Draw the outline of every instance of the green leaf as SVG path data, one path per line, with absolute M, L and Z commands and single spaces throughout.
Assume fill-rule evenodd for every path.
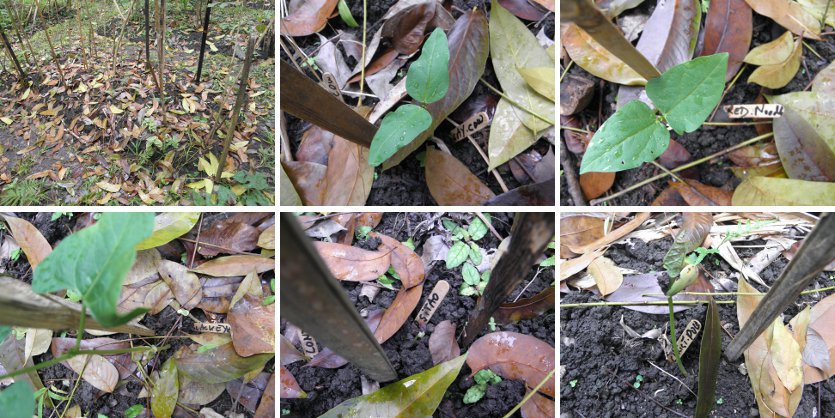
M 260 354 L 247 357 L 241 357 L 235 351 L 231 342 L 219 346 L 214 349 L 204 352 L 199 352 L 184 346 L 175 354 L 178 371 L 193 380 L 211 384 L 224 383 L 238 378 L 253 370 L 263 368 L 267 361 L 275 356 L 271 354 Z
M 405 104 L 383 118 L 381 125 L 372 139 L 369 156 L 369 164 L 375 167 L 381 164 L 400 149 L 407 145 L 432 124 L 432 117 L 426 110 L 418 106 L 410 104 Z
M 432 416 L 443 398 L 449 385 L 455 380 L 466 358 L 467 353 L 458 357 L 440 364 L 426 371 L 413 375 L 384 387 L 370 394 L 347 400 L 324 414 L 319 418 L 382 417 L 393 417 Z
M 11 332 L 11 327 L 7 326 L 0 326 L 0 342 L 4 341 L 8 336 Z
M 648 81 L 646 88 L 647 94 L 657 108 L 661 111 L 672 128 L 679 134 L 686 132 L 692 132 L 699 128 L 709 116 L 721 98 L 723 92 L 728 62 L 728 53 L 720 53 L 691 60 L 671 68 L 661 76 Z
M 695 417 L 707 417 L 713 408 L 719 368 L 721 360 L 721 351 L 722 329 L 719 318 L 718 307 L 713 298 L 710 297 L 706 316 L 704 332 L 702 337 L 699 358 L 698 387 Z
M 464 282 L 470 285 L 474 286 L 478 284 L 480 280 L 479 279 L 479 273 L 475 267 L 470 263 L 465 263 L 462 269 L 462 274 Z
M 167 243 L 185 234 L 191 230 L 198 221 L 200 214 L 199 212 L 167 212 L 159 214 L 155 218 L 155 225 L 151 236 L 139 243 L 136 247 L 137 250 L 143 250 L 158 247 Z
M 458 241 L 451 247 L 447 255 L 446 260 L 446 268 L 451 269 L 455 268 L 459 266 L 465 262 L 469 256 L 470 247 L 464 242 Z
M 447 36 L 442 28 L 436 28 L 424 43 L 420 56 L 409 68 L 406 79 L 407 92 L 415 99 L 423 103 L 433 103 L 444 97 L 449 89 L 449 62 L 450 56 Z
M 501 377 L 495 374 L 492 370 L 488 369 L 483 369 L 479 371 L 474 375 L 474 381 L 478 384 L 489 384 L 487 383 L 496 384 L 501 382 Z
M 32 418 L 35 406 L 34 392 L 29 383 L 22 381 L 18 381 L 0 392 L 0 411 L 3 411 L 3 416 L 9 418 Z
M 352 15 L 350 9 L 345 0 L 339 0 L 338 5 L 338 10 L 340 17 L 348 26 L 352 28 L 356 28 L 359 26 L 358 24 Z
M 482 261 L 482 257 L 480 249 L 474 242 L 469 242 L 470 252 L 469 257 L 474 265 L 480 265 Z
M 555 112 L 554 102 L 543 97 L 528 85 L 520 73 L 518 69 L 536 67 L 553 67 L 554 64 L 547 52 L 539 44 L 534 35 L 525 24 L 501 6 L 497 0 L 491 2 L 489 26 L 491 60 L 497 77 L 505 94 L 526 109 L 534 112 L 544 117 L 552 118 Z M 536 132 L 546 129 L 550 124 L 527 112 L 519 110 L 519 118 L 525 126 Z
M 663 265 L 670 278 L 677 278 L 684 267 L 687 254 L 692 252 L 703 243 L 714 223 L 712 215 L 708 213 L 687 212 L 682 215 L 683 220 L 681 229 L 675 237 L 673 243 L 665 255 L 663 261 Z
M 136 309 L 123 316 L 118 314 L 116 308 L 120 296 L 122 284 L 136 257 L 136 245 L 150 235 L 153 229 L 154 221 L 152 213 L 117 213 L 110 212 L 102 214 L 97 223 L 73 234 L 63 240 L 48 257 L 42 261 L 35 270 L 32 285 L 34 292 L 45 293 L 66 289 L 80 292 L 84 303 L 98 322 L 107 327 L 118 326 L 147 311 L 147 309 Z
M 655 114 L 645 103 L 636 100 L 628 103 L 609 118 L 594 135 L 582 160 L 580 173 L 593 172 L 612 172 L 621 171 L 637 167 L 645 162 L 652 161 L 661 155 L 669 147 L 670 134 L 664 126 L 657 122 Z
M 156 381 L 151 392 L 151 410 L 156 418 L 170 418 L 176 406 L 179 390 L 178 371 L 175 358 L 171 356 L 162 366 L 159 377 Z
M 801 180 L 757 176 L 748 179 L 738 186 L 734 193 L 732 200 L 732 205 L 759 206 L 826 206 L 835 204 L 835 183 L 827 182 L 817 182 Z
M 475 287 L 467 285 L 466 283 L 462 283 L 462 285 L 459 290 L 459 294 L 462 296 L 471 296 L 477 293 L 477 291 Z
M 483 238 L 488 232 L 488 228 L 480 218 L 476 217 L 470 222 L 468 227 L 468 231 L 472 240 L 477 241 Z
M 472 386 L 466 391 L 462 401 L 465 404 L 472 404 L 477 402 L 482 399 L 486 392 L 487 388 L 486 384 L 483 383 Z
M 540 262 L 540 267 L 550 267 L 555 266 L 555 255 L 553 255 L 549 257 Z

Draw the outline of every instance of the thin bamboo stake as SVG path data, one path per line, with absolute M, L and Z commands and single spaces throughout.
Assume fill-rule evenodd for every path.
M 163 119 L 166 111 L 165 98 L 165 87 L 164 74 L 165 68 L 164 53 L 164 49 L 166 30 L 165 14 L 166 4 L 165 0 L 159 0 L 159 7 L 157 11 L 159 19 L 159 26 L 158 37 L 159 41 L 158 45 L 159 73 L 159 80 L 158 84 L 160 100 L 160 105 L 162 109 Z
M 50 48 L 53 59 L 53 61 L 57 68 L 60 76 L 62 84 L 66 85 L 66 80 L 53 44 L 51 38 L 49 34 L 48 27 L 42 13 L 41 9 L 39 5 L 39 0 L 35 0 L 35 5 L 40 18 L 44 21 L 44 33 L 48 44 Z
M 137 0 L 131 2 L 128 14 L 125 19 L 119 33 L 114 40 L 112 54 L 113 58 L 112 71 L 115 75 L 117 65 L 120 47 L 122 38 L 125 30 L 133 13 Z
M 220 163 L 214 177 L 214 182 L 217 183 L 221 180 L 221 175 L 224 170 L 231 142 L 234 136 L 239 117 L 240 111 L 247 96 L 247 90 L 249 75 L 256 39 L 255 35 L 251 34 L 248 42 L 246 55 L 239 83 L 237 98 L 232 111 L 230 123 L 220 158 Z
M 82 55 L 82 63 L 85 69 L 88 69 L 88 64 L 86 51 L 84 45 L 84 28 L 82 24 L 81 13 L 82 4 L 81 6 L 81 0 L 76 3 L 76 11 L 77 21 L 79 33 L 80 43 L 80 47 Z
M 201 40 L 201 44 L 195 81 L 196 84 L 200 84 L 203 63 L 208 32 L 208 28 L 209 24 L 212 5 L 207 3 L 205 10 L 205 13 L 203 25 L 203 31 Z
M 149 32 L 149 0 L 145 0 L 144 14 L 145 22 L 145 28 L 144 26 L 145 34 L 145 54 L 146 66 L 149 71 L 152 71 L 150 60 Z
M 32 61 L 35 57 L 34 52 L 27 38 L 23 37 L 21 33 L 22 32 L 20 26 L 19 17 L 15 6 L 13 5 L 11 0 L 7 0 L 6 3 L 7 9 L 9 12 L 10 19 L 12 23 L 12 27 L 20 43 L 28 48 L 31 54 L 31 58 L 24 53 L 24 57 L 27 65 L 32 66 Z
M 25 74 L 19 63 L 11 45 L 7 38 L 5 33 L 0 26 L 0 36 L 1 36 L 7 51 L 9 55 L 12 59 L 19 74 L 19 80 L 25 80 Z

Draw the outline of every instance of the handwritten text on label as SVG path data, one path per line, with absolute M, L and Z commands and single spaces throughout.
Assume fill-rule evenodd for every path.
M 309 357 L 313 357 L 317 355 L 319 351 L 318 345 L 314 338 L 305 332 L 299 329 L 299 336 L 305 356 L 306 355 Z
M 746 105 L 735 105 L 723 106 L 730 118 L 778 118 L 782 116 L 784 109 L 782 105 L 778 104 L 750 104 Z
M 231 333 L 231 328 L 229 324 L 221 323 L 195 323 L 194 327 L 197 332 L 222 333 Z
M 341 90 L 336 79 L 331 73 L 325 72 L 323 75 L 323 79 L 321 85 L 332 95 L 344 103 Z
M 441 279 L 435 286 L 419 311 L 417 316 L 416 321 L 422 326 L 429 322 L 429 321 L 449 291 L 449 283 Z
M 479 113 L 469 118 L 455 129 L 452 134 L 453 137 L 456 142 L 461 140 L 475 133 L 489 125 L 490 120 L 486 112 L 479 112 Z

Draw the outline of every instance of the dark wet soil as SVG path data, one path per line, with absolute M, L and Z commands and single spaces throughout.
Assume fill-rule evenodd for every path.
M 562 418 L 601 417 L 659 417 L 692 416 L 695 409 L 697 386 L 699 336 L 681 359 L 690 377 L 683 377 L 674 363 L 668 363 L 660 345 L 656 340 L 644 339 L 633 340 L 625 334 L 620 324 L 621 320 L 640 334 L 655 328 L 667 329 L 668 315 L 647 314 L 620 307 L 603 307 L 560 309 L 560 363 L 562 376 L 560 380 L 560 409 Z M 749 377 L 739 372 L 744 359 L 729 363 L 722 357 L 717 381 L 716 400 L 711 417 L 736 417 L 759 416 Z M 663 258 L 672 243 L 671 237 L 648 243 L 635 239 L 629 245 L 613 245 L 606 253 L 618 266 L 646 273 L 663 271 Z M 805 386 L 803 396 L 795 417 L 835 417 L 835 378 Z M 676 314 L 677 336 L 693 318 L 705 323 L 706 305 L 698 306 Z M 721 325 L 734 336 L 739 330 L 735 305 L 719 305 Z M 791 318 L 807 305 L 815 303 L 832 292 L 803 296 L 785 312 L 784 318 Z M 717 255 L 709 255 L 701 264 L 712 274 L 736 271 Z M 787 264 L 787 259 L 780 257 L 759 274 L 770 286 Z M 562 295 L 561 304 L 601 301 L 599 297 L 587 292 L 573 292 Z M 757 253 L 760 248 L 736 248 L 739 255 L 744 261 Z M 832 282 L 828 275 L 822 273 L 814 286 Z M 723 332 L 722 348 L 726 349 L 732 338 Z M 632 386 L 639 374 L 645 379 L 637 390 Z M 656 368 L 652 364 L 677 377 L 688 388 Z M 745 243 L 752 245 L 765 244 L 760 240 Z M 767 290 L 754 284 L 761 292 Z
M 475 306 L 476 298 L 460 296 L 457 291 L 463 281 L 460 270 L 446 270 L 443 261 L 437 261 L 427 271 L 420 306 L 439 280 L 446 280 L 450 286 L 450 291 L 427 325 L 424 336 L 418 339 L 419 328 L 414 320 L 410 320 L 392 337 L 381 345 L 401 379 L 434 367 L 428 347 L 428 339 L 437 324 L 447 319 L 456 324 L 456 335 L 460 335 L 470 312 Z M 306 417 L 318 416 L 344 401 L 361 395 L 360 371 L 350 364 L 338 369 L 311 367 L 296 362 L 286 366 L 296 378 L 300 386 L 310 396 L 306 399 L 281 400 L 281 410 L 289 410 L 291 416 Z M 458 377 L 449 387 L 434 417 L 501 417 L 521 401 L 525 391 L 524 383 L 507 380 L 489 388 L 484 398 L 471 406 L 462 403 L 463 395 L 474 382 L 466 377 L 472 372 L 465 364 Z M 409 229 L 432 215 L 425 213 L 387 213 L 375 231 L 403 241 L 413 237 L 418 254 L 422 254 L 422 244 L 428 238 L 441 232 L 434 229 L 412 236 Z M 524 333 L 550 343 L 555 339 L 555 316 L 552 310 L 538 317 L 503 326 L 497 326 L 497 330 Z M 343 282 L 346 292 L 358 311 L 388 308 L 396 295 L 394 291 L 382 290 L 371 304 L 365 297 L 359 298 L 361 285 Z M 554 269 L 545 269 L 521 297 L 530 297 L 542 291 L 554 281 Z M 508 214 L 493 214 L 492 224 L 502 236 L 508 236 L 512 219 Z M 478 242 L 483 249 L 496 249 L 499 243 L 491 233 Z M 534 276 L 537 269 L 533 270 L 510 298 L 515 298 L 518 293 Z M 283 321 L 281 333 L 285 333 L 286 325 Z M 486 328 L 480 335 L 492 332 Z M 517 412 L 514 417 L 522 416 Z
M 672 138 L 682 144 L 696 160 L 726 149 L 743 141 L 759 136 L 754 126 L 704 126 L 694 132 L 682 135 L 671 132 Z M 830 35 L 822 41 L 804 40 L 808 45 L 815 49 L 822 59 L 804 48 L 802 65 L 794 78 L 786 87 L 764 93 L 776 95 L 804 90 L 819 72 L 835 59 L 835 43 Z M 727 156 L 722 156 L 683 173 L 707 185 L 732 190 L 741 182 L 729 168 L 734 165 Z M 598 88 L 590 105 L 579 115 L 584 124 L 588 123 L 593 132 L 599 127 L 598 112 L 602 114 L 604 121 L 615 112 L 616 98 L 619 85 L 603 81 L 603 91 Z M 761 86 L 745 82 L 756 67 L 748 65 L 719 105 L 720 109 L 712 121 L 719 122 L 730 122 L 720 108 L 725 105 L 753 103 L 760 93 Z M 667 187 L 668 179 L 662 179 L 611 200 L 607 204 L 617 206 L 649 206 L 659 193 Z M 750 49 L 773 40 L 786 31 L 770 19 L 754 13 L 753 25 L 754 29 Z M 641 167 L 617 173 L 615 182 L 609 192 L 614 193 L 661 173 L 654 165 L 646 164 Z M 560 201 L 563 206 L 576 205 L 568 193 L 568 184 L 561 175 L 560 184 L 561 189 Z M 575 65 L 568 72 L 594 81 L 596 86 L 600 86 L 601 80 Z M 634 10 L 648 15 L 654 7 L 654 2 L 648 2 Z M 576 169 L 579 173 L 581 155 L 571 154 Z
M 127 383 L 120 386 L 112 393 L 101 392 L 86 381 L 81 379 L 71 399 L 72 405 L 79 405 L 85 414 L 101 414 L 111 417 L 122 417 L 127 409 L 134 405 L 143 405 L 150 410 L 148 398 L 138 398 L 143 386 L 135 375 L 127 378 Z M 52 222 L 52 212 L 19 212 L 17 216 L 32 223 L 54 248 L 64 238 L 81 227 L 81 223 L 89 222 L 90 213 L 75 213 L 72 218 L 65 215 Z M 157 315 L 146 315 L 140 323 L 155 332 L 159 336 L 171 335 L 176 336 L 188 335 L 193 326 L 192 319 L 179 315 L 172 307 L 167 307 Z M 58 389 L 70 394 L 79 376 L 68 367 L 61 364 L 57 364 L 40 370 L 39 375 L 46 388 L 53 385 Z M 252 413 L 230 396 L 229 392 L 225 391 L 210 404 L 199 406 L 209 408 L 226 416 L 230 413 L 239 413 L 246 417 L 253 417 Z M 159 352 L 156 358 L 150 365 L 155 369 L 161 366 L 180 346 L 192 342 L 188 339 L 175 338 L 164 340 L 138 340 L 135 345 L 169 345 L 168 349 Z M 5 274 L 28 283 L 32 280 L 32 270 L 24 256 L 15 261 L 8 261 L 5 266 Z M 54 357 L 49 352 L 32 358 L 35 364 L 50 360 Z M 174 416 L 182 417 L 197 417 L 179 407 Z M 131 338 L 129 334 L 115 334 L 107 337 L 119 340 Z M 75 337 L 76 331 L 70 331 L 60 335 L 56 331 L 55 336 Z M 57 413 L 62 412 L 65 404 L 55 404 L 58 408 Z M 44 416 L 49 416 L 53 411 L 46 407 Z M 97 338 L 85 333 L 83 339 Z M 272 361 L 267 366 L 268 370 L 273 368 Z M 207 214 L 206 218 L 211 220 L 214 215 Z
M 426 149 L 422 146 L 396 166 L 384 171 L 379 169 L 366 204 L 384 206 L 438 206 L 427 187 L 425 179 L 425 168 L 419 160 Z M 454 142 L 449 139 L 454 128 L 450 123 L 444 122 L 436 130 L 434 136 L 443 140 L 452 154 L 468 167 L 473 173 L 497 195 L 503 192 L 494 176 L 487 171 L 488 165 L 469 141 L 465 140 Z M 379 21 L 397 0 L 385 0 L 368 4 L 369 39 L 377 29 Z M 299 145 L 304 131 L 309 128 L 310 124 L 287 114 L 287 129 L 291 142 L 292 152 L 295 153 Z M 453 0 L 453 17 L 458 18 L 462 12 L 477 7 L 489 12 L 490 2 L 485 0 Z M 551 15 L 541 23 L 524 21 L 535 35 L 544 27 L 554 40 L 555 20 L 554 14 Z M 497 169 L 508 188 L 513 189 L 522 185 L 512 176 L 508 163 Z M 494 86 L 500 86 L 489 58 L 482 78 Z M 318 37 L 311 36 L 302 38 L 300 45 L 307 53 L 319 47 Z M 472 136 L 486 154 L 489 127 Z M 468 100 L 487 95 L 494 95 L 490 90 L 479 82 Z M 554 147 L 546 140 L 541 139 L 532 147 L 542 155 L 547 154 L 549 149 Z M 356 18 L 362 17 L 362 2 L 355 2 L 352 6 L 352 15 Z M 350 29 L 338 19 L 331 19 L 330 25 L 341 30 Z M 322 30 L 322 35 L 328 38 L 336 34 L 330 29 Z M 378 100 L 363 100 L 364 105 L 373 106 Z M 356 103 L 356 99 L 345 96 L 349 103 Z M 282 52 L 281 59 L 290 59 Z

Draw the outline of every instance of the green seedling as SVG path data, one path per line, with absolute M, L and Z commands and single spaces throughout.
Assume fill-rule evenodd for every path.
M 10 259 L 13 261 L 17 261 L 21 255 L 22 249 L 18 247 L 10 253 Z
M 486 270 L 480 274 L 476 266 L 481 265 L 483 260 L 481 249 L 475 241 L 484 238 L 489 230 L 486 224 L 478 217 L 474 217 L 466 229 L 449 219 L 442 219 L 443 226 L 452 233 L 451 238 L 454 243 L 446 256 L 446 267 L 451 270 L 461 266 L 463 281 L 458 293 L 463 296 L 482 295 L 490 276 L 490 271 Z M 484 219 L 490 222 L 492 217 L 487 213 L 483 213 Z
M 340 17 L 343 21 L 347 25 L 352 28 L 356 28 L 359 26 L 351 13 L 349 6 L 347 4 L 346 0 L 339 0 L 338 5 L 338 10 Z
M 387 272 L 382 275 L 377 279 L 377 283 L 386 288 L 390 290 L 394 290 L 393 285 L 396 282 L 401 280 L 394 268 L 390 266 Z
M 442 99 L 447 93 L 449 86 L 449 51 L 448 40 L 442 28 L 436 28 L 425 42 L 422 48 L 420 57 L 410 66 L 406 78 L 407 91 L 411 97 L 418 101 L 421 105 L 405 104 L 384 117 L 379 128 L 373 137 L 369 153 L 369 164 L 374 167 L 379 165 L 392 156 L 400 149 L 412 142 L 416 137 L 432 125 L 432 115 L 425 109 L 426 105 Z
M 474 377 L 474 380 L 476 384 L 468 389 L 463 398 L 463 402 L 466 404 L 472 404 L 477 402 L 482 399 L 486 392 L 489 384 L 498 384 L 503 380 L 492 371 L 488 369 L 483 369 L 476 373 Z
M 495 332 L 497 328 L 497 325 L 495 321 L 494 317 L 491 316 L 489 321 L 488 324 L 489 327 L 492 332 Z
M 570 387 L 575 388 L 578 383 L 578 379 L 576 379 L 569 381 L 569 383 Z
M 635 389 L 639 389 L 640 388 L 643 381 L 644 381 L 644 377 L 642 375 L 638 374 L 635 379 L 635 383 L 634 381 L 633 386 Z
M 268 296 L 263 299 L 262 304 L 263 306 L 267 306 L 272 304 L 275 303 L 275 279 L 271 279 L 270 284 L 270 288 L 273 294 Z
M 670 128 L 678 134 L 695 131 L 704 123 L 720 100 L 723 92 L 728 61 L 728 53 L 721 53 L 695 59 L 673 67 L 660 76 L 648 81 L 646 88 L 646 93 L 658 110 L 660 115 L 640 100 L 635 100 L 627 103 L 607 120 L 594 135 L 581 164 L 580 173 L 593 172 L 615 172 L 635 168 L 646 162 L 654 161 L 668 148 L 670 139 Z
M 46 400 L 48 398 L 59 401 L 67 401 L 71 399 L 67 396 L 65 396 L 67 393 L 58 389 L 51 385 L 49 388 L 44 387 L 34 392 L 34 397 L 36 401 L 37 405 L 37 414 L 38 418 L 43 418 L 43 411 Z
M 361 226 L 357 228 L 356 227 L 355 233 L 356 239 L 359 240 L 364 240 L 368 238 L 368 234 L 372 231 L 372 227 L 370 226 Z
M 482 295 L 490 278 L 491 271 L 487 270 L 480 275 L 473 265 L 467 262 L 462 270 L 462 274 L 464 281 L 459 290 L 459 294 L 463 296 Z

